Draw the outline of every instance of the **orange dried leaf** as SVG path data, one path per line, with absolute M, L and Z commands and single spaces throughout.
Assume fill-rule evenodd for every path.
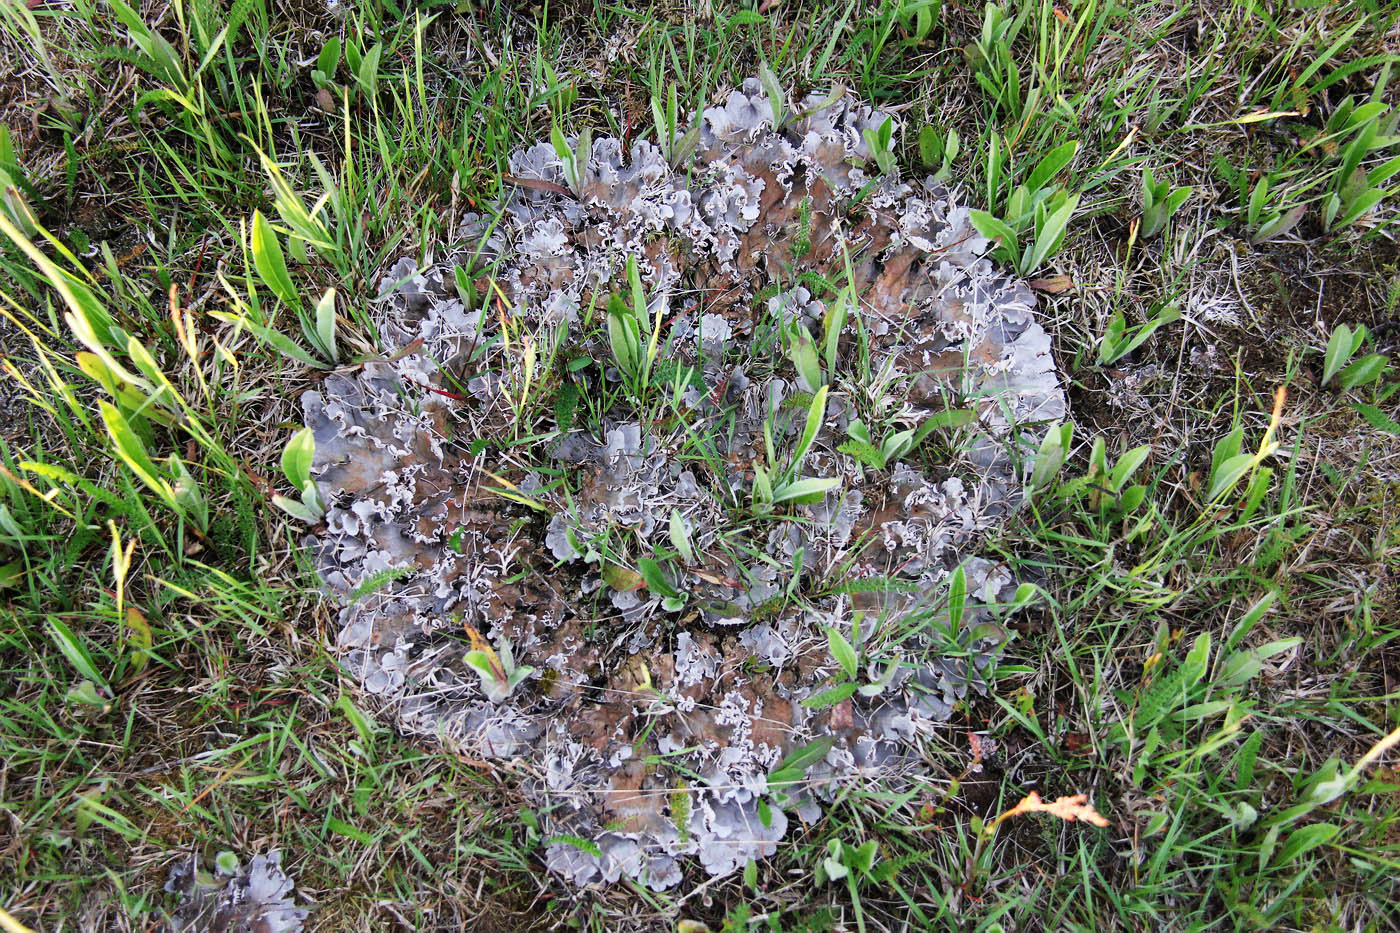
M 468 624 L 463 624 L 473 649 L 485 655 L 494 675 L 502 682 L 508 679 L 503 665 L 494 649 L 474 627 Z
M 1082 794 L 1059 797 L 1051 803 L 1043 806 L 1043 811 L 1068 822 L 1084 821 L 1100 827 L 1106 827 L 1110 825 L 1109 821 L 1095 810 L 1093 806 L 1088 803 L 1087 795 Z
M 993 830 L 1004 821 L 1014 816 L 1035 812 L 1044 812 L 1068 822 L 1084 821 L 1100 827 L 1106 827 L 1110 825 L 1109 821 L 1095 810 L 1088 802 L 1087 794 L 1079 794 L 1062 796 L 1050 803 L 1045 803 L 1037 792 L 1033 791 L 1013 807 L 1000 815 L 989 825 L 989 830 Z

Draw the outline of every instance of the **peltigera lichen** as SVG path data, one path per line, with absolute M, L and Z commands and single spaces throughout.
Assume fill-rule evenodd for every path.
M 955 191 L 875 171 L 869 145 L 888 117 L 852 101 L 812 96 L 786 116 L 752 79 L 701 118 L 694 156 L 675 167 L 649 142 L 563 139 L 515 152 L 498 214 L 470 219 L 458 248 L 422 270 L 406 259 L 389 271 L 372 314 L 386 357 L 330 378 L 303 399 L 326 522 L 310 540 L 326 587 L 342 603 L 339 649 L 366 689 L 392 700 L 399 726 L 476 755 L 523 759 L 534 775 L 524 790 L 546 806 L 547 864 L 579 885 L 635 877 L 658 889 L 677 884 L 687 855 L 717 875 L 773 853 L 793 816 L 809 821 L 843 784 L 877 775 L 892 782 L 921 770 L 919 742 L 982 682 L 982 669 L 998 630 L 990 623 L 1016 588 L 1010 573 L 971 550 L 1011 515 L 1022 496 L 1023 458 L 1039 423 L 1063 418 L 1066 406 L 1028 286 L 994 268 Z M 534 671 L 514 688 L 491 690 L 491 652 L 467 665 L 466 625 Z M 933 609 L 959 565 L 970 605 L 957 621 Z M 855 657 L 833 658 L 834 631 Z
M 232 933 L 300 933 L 309 910 L 296 906 L 293 896 L 294 884 L 281 867 L 279 851 L 274 850 L 266 855 L 256 855 L 246 867 L 240 866 L 231 852 L 222 853 L 215 861 L 215 870 L 212 874 L 201 870 L 198 858 L 194 856 L 180 862 L 173 868 L 165 887 L 166 894 L 178 895 L 178 903 L 169 920 L 173 931 L 228 931 Z

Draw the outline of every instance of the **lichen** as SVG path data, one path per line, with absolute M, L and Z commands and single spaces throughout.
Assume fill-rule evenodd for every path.
M 314 472 L 327 515 L 309 541 L 327 591 L 341 603 L 338 649 L 365 689 L 390 700 L 400 727 L 477 756 L 527 759 L 535 776 L 522 789 L 543 806 L 549 867 L 578 885 L 634 878 L 660 889 L 679 883 L 688 856 L 713 875 L 773 854 L 794 818 L 810 822 L 842 786 L 874 776 L 892 783 L 923 768 L 919 744 L 984 682 L 1000 610 L 1017 585 L 1003 565 L 974 556 L 978 542 L 1007 522 L 1020 501 L 1036 424 L 1064 418 L 1066 405 L 1029 287 L 994 267 L 955 190 L 876 171 L 863 134 L 887 117 L 859 103 L 810 96 L 779 129 L 757 80 L 703 113 L 693 163 L 674 169 L 650 143 L 597 139 L 571 182 L 553 145 L 539 144 L 509 156 L 510 187 L 494 218 L 470 216 L 454 251 L 422 270 L 406 259 L 389 270 L 371 313 L 385 357 L 329 378 L 302 400 L 316 443 Z M 832 287 L 859 299 L 834 341 L 826 407 L 800 473 L 839 482 L 776 508 L 753 509 L 759 466 L 793 456 L 817 389 L 782 356 L 782 331 L 799 326 L 821 335 L 839 298 Z M 637 400 L 601 322 L 613 298 L 629 303 L 628 259 L 637 266 L 645 322 L 660 321 L 652 400 Z M 841 448 L 858 420 L 892 432 L 962 411 L 913 454 L 877 468 Z M 535 670 L 512 694 L 489 696 L 465 659 L 468 627 Z M 861 646 L 860 691 L 831 700 L 846 674 L 827 648 L 831 630 Z M 769 781 L 785 758 L 824 739 L 800 783 Z M 969 604 L 957 621 L 938 608 L 953 570 L 962 566 Z
M 246 867 L 239 865 L 230 853 L 224 853 L 216 860 L 214 873 L 202 870 L 195 855 L 174 865 L 164 889 L 166 893 L 178 896 L 178 904 L 170 915 L 170 928 L 175 931 L 227 931 L 231 933 L 300 933 L 309 910 L 295 906 L 293 882 L 281 868 L 279 851 L 273 850 L 267 854 L 255 856 Z

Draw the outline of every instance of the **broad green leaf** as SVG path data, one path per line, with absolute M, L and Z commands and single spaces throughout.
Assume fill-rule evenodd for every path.
M 1250 226 L 1258 223 L 1268 196 L 1270 187 L 1268 175 L 1261 175 L 1255 185 L 1250 196 L 1247 209 L 1247 219 Z
M 1071 141 L 1056 147 L 1039 162 L 1025 182 L 1025 187 L 1032 192 L 1040 190 L 1073 160 L 1079 146 L 1079 141 Z
M 795 502 L 799 504 L 809 504 L 820 501 L 826 491 L 840 484 L 840 477 L 828 478 L 816 478 L 808 477 L 787 483 L 773 490 L 772 503 Z
M 1248 471 L 1254 463 L 1254 457 L 1250 454 L 1239 454 L 1226 460 L 1212 476 L 1206 498 L 1207 502 L 1213 502 L 1228 493 Z
M 881 447 L 881 451 L 887 462 L 898 459 L 908 453 L 913 447 L 915 432 L 912 428 L 907 430 L 895 433 L 885 440 Z
M 1371 144 L 1378 132 L 1378 122 L 1368 117 L 1355 138 L 1342 149 L 1342 162 L 1336 174 L 1337 184 L 1344 187 L 1353 176 L 1361 162 L 1371 149 Z M 1358 108 L 1358 112 L 1370 108 L 1369 113 L 1374 116 L 1377 111 L 1369 104 Z
M 1228 689 L 1243 686 L 1263 670 L 1263 663 L 1253 651 L 1239 651 L 1231 654 L 1222 662 L 1218 674 L 1212 679 L 1215 687 Z
M 1360 385 L 1365 385 L 1380 378 L 1388 362 L 1388 357 L 1381 354 L 1369 354 L 1353 362 L 1344 368 L 1338 377 L 1338 383 L 1345 391 Z
M 1006 250 L 1014 263 L 1019 256 L 1018 238 L 1016 232 L 1002 220 L 985 211 L 973 210 L 970 215 L 972 223 L 980 235 L 989 239 L 998 241 L 1001 247 Z
M 821 710 L 828 708 L 844 701 L 857 691 L 857 685 L 853 682 L 847 681 L 831 689 L 806 698 L 800 702 L 805 707 Z
M 814 392 L 823 385 L 822 370 L 817 348 L 815 341 L 804 325 L 799 322 L 794 324 L 789 333 L 788 351 L 799 378 L 801 387 L 804 391 Z
M 955 633 L 960 631 L 966 604 L 967 586 L 966 572 L 963 566 L 959 565 L 952 573 L 949 584 L 948 602 L 949 630 Z
M 809 450 L 824 421 L 828 386 L 822 385 L 815 393 L 809 406 L 804 430 L 794 451 L 792 461 L 789 467 L 789 475 L 796 473 Z
M 775 130 L 781 129 L 785 122 L 786 108 L 786 96 L 783 88 L 777 77 L 766 61 L 760 60 L 759 75 L 760 82 L 769 100 L 771 111 L 773 126 Z
M 103 694 L 100 688 L 90 680 L 83 679 L 72 685 L 64 697 L 71 702 L 76 702 L 88 705 L 105 708 L 109 707 L 111 702 L 109 697 Z
M 382 43 L 376 43 L 364 56 L 360 64 L 357 74 L 357 79 L 364 90 L 372 99 L 377 92 L 377 82 L 379 70 L 379 64 L 383 51 Z
M 823 737 L 791 751 L 780 761 L 774 772 L 792 770 L 804 775 L 809 767 L 825 757 L 833 747 L 836 739 L 829 737 Z
M 1020 267 L 1021 274 L 1028 274 L 1039 268 L 1061 245 L 1069 222 L 1078 204 L 1078 195 L 1072 197 L 1062 206 L 1054 212 L 1036 232 L 1035 241 L 1024 265 Z
M 858 655 L 848 640 L 833 626 L 826 627 L 829 652 L 841 667 L 848 678 L 853 679 L 857 676 L 858 668 Z
M 334 288 L 329 288 L 315 306 L 315 330 L 320 349 L 326 356 L 329 362 L 339 362 L 336 338 L 336 292 Z
M 161 476 L 146 450 L 144 444 L 121 412 L 105 400 L 100 400 L 99 404 L 101 416 L 118 455 L 144 485 L 151 489 L 177 514 L 183 513 L 172 488 Z
M 128 335 L 125 346 L 128 357 L 153 388 L 150 398 L 171 408 L 171 398 L 175 396 L 175 390 L 150 352 L 135 335 Z
M 637 338 L 630 332 L 622 315 L 610 312 L 607 322 L 609 341 L 614 358 L 623 374 L 630 377 L 636 374 L 640 353 Z
M 1188 689 L 1200 682 L 1209 666 L 1209 660 L 1211 649 L 1211 637 L 1209 632 L 1202 632 L 1196 639 L 1192 648 L 1188 653 L 1182 664 L 1181 675 L 1183 687 Z
M 1346 209 L 1337 225 L 1339 228 L 1343 228 L 1355 222 L 1370 212 L 1390 193 L 1388 190 L 1377 187 L 1363 191 L 1346 205 Z
M 282 454 L 281 467 L 284 475 L 294 488 L 301 490 L 311 481 L 311 469 L 314 459 L 315 440 L 311 427 L 304 427 L 290 438 Z
M 360 829 L 345 821 L 331 816 L 327 821 L 326 828 L 332 832 L 345 837 L 366 846 L 372 846 L 376 841 L 373 835 Z
M 300 501 L 289 499 L 276 493 L 272 498 L 273 505 L 281 509 L 290 515 L 308 524 L 314 524 L 318 522 L 321 516 L 309 506 Z
M 1281 236 L 1292 230 L 1303 218 L 1307 209 L 1307 204 L 1299 204 L 1288 210 L 1278 214 L 1262 224 L 1257 231 L 1250 239 L 1251 244 L 1258 244 L 1266 241 L 1274 237 Z
M 688 532 L 686 528 L 684 519 L 679 511 L 673 507 L 670 514 L 669 527 L 669 536 L 673 546 L 686 564 L 694 563 L 694 555 Z
M 83 642 L 56 616 L 50 615 L 46 619 L 50 636 L 80 677 L 90 680 L 105 690 L 109 690 L 107 680 L 99 671 L 92 656 Z
M 1069 445 L 1072 441 L 1072 424 L 1061 425 L 1057 422 L 1050 425 L 1034 459 L 1030 480 L 1028 484 L 1032 491 L 1042 490 L 1050 486 L 1067 458 Z
M 497 681 L 496 671 L 491 658 L 486 652 L 478 649 L 474 649 L 467 652 L 464 657 L 465 662 L 490 681 Z
M 1142 485 L 1133 485 L 1123 491 L 1120 498 L 1119 507 L 1122 514 L 1126 515 L 1133 512 L 1140 506 L 1147 496 L 1147 487 Z
M 926 125 L 920 131 L 918 138 L 918 145 L 921 161 L 927 166 L 938 166 L 941 162 L 945 151 L 943 137 L 936 128 L 931 125 Z
M 1331 823 L 1318 823 L 1300 828 L 1289 835 L 1280 849 L 1274 863 L 1278 867 L 1287 866 L 1313 850 L 1328 843 L 1340 833 L 1341 827 Z
M 1290 637 L 1273 641 L 1261 646 L 1255 650 L 1259 657 L 1264 661 L 1297 648 L 1302 642 L 1301 637 Z
M 1253 628 L 1258 622 L 1273 606 L 1277 602 L 1279 595 L 1279 590 L 1271 590 L 1266 593 L 1252 605 L 1235 625 L 1226 643 L 1226 649 L 1233 649 Z
M 87 352 L 80 352 L 75 355 L 75 360 L 82 371 L 106 390 L 123 407 L 129 410 L 137 410 L 147 403 L 149 397 L 137 390 L 133 384 L 114 373 L 104 360 L 95 354 Z
M 843 292 L 833 303 L 824 316 L 824 358 L 828 371 L 834 372 L 840 337 L 845 326 L 851 305 L 851 302 Z
M 756 502 L 764 504 L 771 504 L 775 498 L 771 480 L 767 470 L 762 467 L 756 467 L 753 485 L 753 496 Z
M 916 449 L 934 430 L 957 428 L 969 424 L 975 420 L 976 415 L 975 411 L 964 409 L 952 409 L 933 414 L 920 424 L 913 437 L 911 449 Z
M 181 514 L 189 517 L 201 532 L 207 532 L 209 525 L 209 514 L 207 502 L 198 483 L 180 458 L 172 453 L 169 460 L 173 481 L 172 490 Z
M 270 224 L 260 211 L 255 211 L 252 223 L 251 246 L 255 268 L 263 282 L 286 306 L 299 309 L 302 305 L 287 268 L 279 239 Z
M 857 870 L 862 874 L 868 873 L 873 866 L 877 847 L 877 841 L 872 839 L 853 849 L 847 846 L 844 854 L 846 863 L 851 867 Z
M 1400 156 L 1396 156 L 1377 167 L 1371 169 L 1367 174 L 1367 182 L 1369 186 L 1378 187 L 1396 175 L 1400 173 Z
M 317 59 L 316 68 L 329 81 L 333 81 L 341 58 L 341 40 L 337 37 L 332 35 L 326 42 Z
M 1142 445 L 1128 451 L 1120 457 L 1110 474 L 1111 488 L 1116 492 L 1121 491 L 1129 478 L 1133 476 L 1151 454 L 1151 445 Z
M 1240 453 L 1243 442 L 1243 428 L 1237 427 L 1230 434 L 1218 441 L 1213 451 L 1210 476 L 1214 476 L 1228 459 Z
M 667 578 L 663 569 L 657 561 L 651 558 L 638 558 L 638 567 L 648 589 L 652 592 L 663 597 L 676 597 L 680 595 Z

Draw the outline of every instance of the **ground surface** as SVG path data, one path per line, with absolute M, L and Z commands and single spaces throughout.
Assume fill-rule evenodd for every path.
M 1400 440 L 1393 368 L 1370 380 L 1367 363 L 1326 381 L 1324 350 L 1340 325 L 1370 329 L 1355 359 L 1400 345 L 1394 66 L 1400 62 L 1400 10 L 1383 4 L 1138 3 L 970 4 L 426 5 L 422 8 L 207 1 L 133 11 L 83 3 L 5 3 L 0 153 L 7 222 L 0 307 L 0 906 L 35 930 L 152 930 L 172 904 L 160 889 L 177 857 L 231 850 L 244 859 L 275 847 L 313 909 L 310 929 L 674 929 L 897 929 L 1387 929 L 1396 927 L 1400 778 L 1378 744 L 1398 726 Z M 382 728 L 325 649 L 335 628 L 296 545 L 302 528 L 269 504 L 288 489 L 277 460 L 319 370 L 280 353 L 246 323 L 277 307 L 247 251 L 254 210 L 275 218 L 279 177 L 325 218 L 333 242 L 292 274 L 304 295 L 338 288 L 342 346 L 375 352 L 359 308 L 394 258 L 424 255 L 469 210 L 496 196 L 506 152 L 561 127 L 649 135 L 652 93 L 677 86 L 683 109 L 708 105 L 764 62 L 798 92 L 839 84 L 901 115 L 896 155 L 911 175 L 942 164 L 923 127 L 960 135 L 948 175 L 999 218 L 1042 157 L 1075 140 L 1074 158 L 1043 182 L 1081 195 L 1061 248 L 1022 269 L 1036 282 L 1076 424 L 1067 464 L 996 547 L 1046 591 L 1001 654 L 993 696 L 970 703 L 927 750 L 933 783 L 912 800 L 865 787 L 789 838 L 750 878 L 691 878 L 673 893 L 568 890 L 545 873 L 512 766 L 433 753 Z M 1084 792 L 1112 824 L 1104 830 L 1038 813 L 990 823 L 1033 789 L 1046 798 Z M 874 869 L 850 884 L 815 882 L 830 840 L 878 843 Z M 1143 170 L 1191 192 L 1158 231 L 1142 201 Z M 1169 307 L 1180 313 L 1128 353 L 1104 350 L 1118 314 L 1132 331 Z M 1148 454 L 1129 484 L 1094 471 L 1095 439 L 1112 465 L 1141 444 Z M 212 516 L 202 532 L 197 499 L 166 485 L 182 461 Z M 131 434 L 103 420 L 98 402 L 116 400 Z M 274 323 L 298 347 L 308 341 L 289 311 Z M 107 376 L 119 364 L 144 382 L 133 388 Z M 117 328 L 151 356 L 110 339 Z M 1279 386 L 1288 393 L 1267 438 Z

